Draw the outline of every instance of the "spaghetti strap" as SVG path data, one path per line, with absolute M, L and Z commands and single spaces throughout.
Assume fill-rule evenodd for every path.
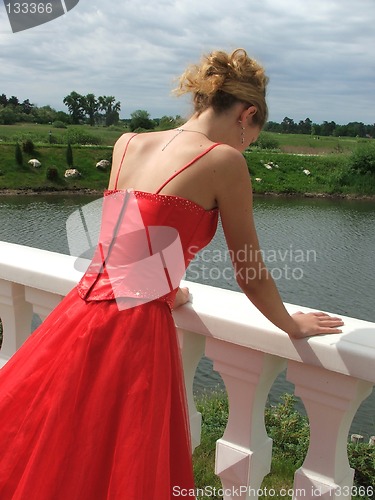
M 207 149 L 201 153 L 192 160 L 187 164 L 185 165 L 171 176 L 160 186 L 156 192 L 156 194 L 159 194 L 162 189 L 173 179 L 183 171 L 189 167 L 197 161 L 208 153 L 217 146 L 221 145 L 221 143 L 214 143 Z
M 130 142 L 137 134 L 133 134 L 129 139 L 125 147 L 121 160 L 116 177 L 114 188 L 115 189 L 117 189 L 119 177 L 123 163 L 124 159 L 126 153 Z

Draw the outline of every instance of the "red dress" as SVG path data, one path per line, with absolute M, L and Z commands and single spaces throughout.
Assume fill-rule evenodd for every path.
M 176 291 L 175 283 L 196 253 L 210 241 L 217 229 L 217 209 L 208 211 L 196 203 L 176 196 L 157 194 L 170 179 L 154 194 L 140 191 L 122 190 L 107 191 L 104 196 L 102 226 L 97 250 L 92 262 L 79 284 L 64 299 L 0 371 L 0 500 L 170 500 L 183 488 L 194 489 L 189 429 L 180 356 L 171 308 Z M 143 277 L 138 288 L 134 276 L 143 269 L 152 272 L 150 261 L 156 255 L 156 270 L 149 287 Z M 116 265 L 122 253 L 126 254 L 124 269 L 130 276 L 121 280 L 116 272 Z M 143 266 L 132 266 L 132 256 L 139 249 Z M 158 227 L 166 229 L 159 240 L 151 235 Z M 179 173 L 209 151 L 215 144 L 175 174 Z M 174 258 L 182 256 L 183 264 L 173 267 Z M 160 258 L 164 263 L 164 275 L 160 275 Z M 149 254 L 144 247 L 145 237 L 148 244 Z M 125 199 L 131 202 L 124 211 Z M 139 213 L 144 226 L 139 228 Z M 161 296 L 167 285 L 169 291 Z

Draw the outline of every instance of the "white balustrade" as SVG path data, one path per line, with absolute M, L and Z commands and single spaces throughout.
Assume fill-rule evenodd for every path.
M 370 394 L 375 383 L 375 324 L 345 316 L 343 334 L 315 337 L 302 340 L 292 340 L 262 316 L 243 294 L 195 283 L 187 283 L 193 296 L 192 303 L 177 309 L 173 315 L 178 328 L 190 416 L 193 447 L 200 443 L 201 416 L 195 407 L 192 390 L 195 370 L 203 353 L 213 361 L 215 370 L 220 373 L 227 389 L 230 409 L 227 429 L 217 445 L 215 470 L 222 482 L 226 500 L 257 498 L 264 477 L 270 470 L 272 451 L 272 441 L 267 435 L 264 424 L 264 411 L 268 393 L 277 375 L 287 366 L 287 379 L 295 385 L 295 394 L 301 398 L 309 417 L 310 433 L 310 446 L 303 465 L 295 474 L 294 498 L 348 499 L 353 473 L 348 464 L 347 443 L 350 424 L 361 402 Z M 0 242 L 0 317 L 3 323 L 4 337 L 0 358 L 0 367 L 17 350 L 30 332 L 32 315 L 36 313 L 43 319 L 76 284 L 82 274 L 74 268 L 74 257 L 23 246 Z M 307 312 L 309 309 L 286 304 L 290 313 L 300 310 Z

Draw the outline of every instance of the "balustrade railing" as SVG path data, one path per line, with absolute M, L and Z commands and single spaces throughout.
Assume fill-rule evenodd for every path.
M 256 310 L 243 294 L 199 284 L 188 283 L 193 298 L 193 302 L 173 312 L 179 335 L 188 399 L 193 446 L 197 446 L 200 441 L 201 418 L 195 406 L 192 388 L 196 368 L 203 354 L 210 358 L 223 380 L 228 394 L 230 411 L 227 427 L 223 436 L 217 443 L 215 469 L 222 482 L 225 500 L 257 498 L 264 477 L 270 470 L 272 451 L 272 441 L 267 435 L 264 423 L 264 410 L 269 391 L 277 375 L 286 368 L 287 379 L 295 385 L 295 392 L 301 399 L 308 415 L 310 428 L 310 445 L 303 465 L 295 473 L 293 500 L 310 498 L 333 499 L 351 498 L 350 492 L 353 481 L 353 471 L 348 464 L 347 451 L 348 434 L 352 420 L 361 402 L 370 394 L 375 383 L 375 324 L 346 316 L 343 334 L 316 337 L 303 340 L 293 340 L 276 328 Z M 3 326 L 3 344 L 0 353 L 0 366 L 6 362 L 30 334 L 33 313 L 44 319 L 77 282 L 82 274 L 74 268 L 75 257 L 8 243 L 0 242 L 0 316 Z M 290 312 L 308 309 L 286 304 Z

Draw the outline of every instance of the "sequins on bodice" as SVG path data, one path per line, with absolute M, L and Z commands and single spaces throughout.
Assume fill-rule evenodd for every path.
M 146 301 L 154 300 L 165 301 L 171 309 L 179 282 L 183 277 L 186 269 L 196 253 L 210 242 L 216 231 L 218 216 L 218 209 L 206 210 L 195 202 L 173 195 L 156 194 L 135 190 L 109 190 L 104 193 L 102 219 L 99 241 L 93 260 L 79 283 L 77 288 L 80 295 L 86 301 L 112 300 L 122 298 L 130 300 L 130 304 L 138 305 Z M 160 295 L 160 283 L 167 279 L 169 287 L 166 294 Z M 150 237 L 157 234 L 155 238 L 150 243 Z M 182 262 L 178 262 L 181 254 Z M 164 267 L 160 266 L 160 258 Z
M 198 251 L 208 244 L 214 235 L 217 227 L 218 213 L 217 209 L 207 210 L 193 201 L 174 195 L 160 194 L 164 187 L 173 179 L 220 144 L 212 144 L 181 168 L 177 170 L 157 189 L 155 194 L 143 191 L 130 189 L 117 189 L 121 170 L 124 164 L 124 159 L 130 143 L 137 134 L 133 134 L 127 143 L 116 175 L 115 189 L 106 191 L 104 195 L 99 241 L 93 258 L 86 272 L 78 285 L 78 292 L 85 301 L 116 300 L 119 308 L 125 309 L 156 300 L 166 302 L 171 309 L 180 282 L 190 262 Z

